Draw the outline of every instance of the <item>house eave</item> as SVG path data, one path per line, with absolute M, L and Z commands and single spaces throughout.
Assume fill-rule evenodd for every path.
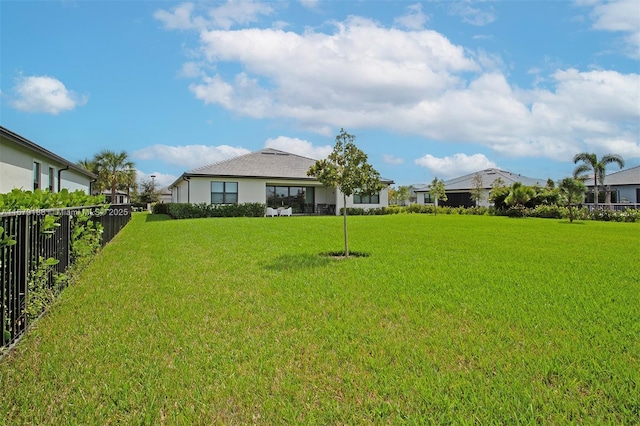
M 86 176 L 91 179 L 96 179 L 97 176 L 72 162 L 69 161 L 40 146 L 29 140 L 9 130 L 2 126 L 0 126 L 0 134 L 4 137 L 16 144 L 35 152 L 57 162 L 62 164 L 70 169 L 71 169 Z

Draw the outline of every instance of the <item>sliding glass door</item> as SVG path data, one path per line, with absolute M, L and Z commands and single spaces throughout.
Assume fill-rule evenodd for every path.
M 292 207 L 293 213 L 314 213 L 314 187 L 284 186 L 278 186 L 266 185 L 266 199 L 268 207 L 276 208 L 281 207 L 285 208 Z

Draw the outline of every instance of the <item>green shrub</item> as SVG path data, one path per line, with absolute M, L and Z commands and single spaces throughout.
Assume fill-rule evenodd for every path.
M 532 217 L 547 218 L 552 218 L 559 219 L 568 217 L 568 208 L 556 205 L 539 205 L 532 209 L 528 210 L 527 215 Z
M 605 221 L 626 222 L 633 222 L 640 221 L 640 210 L 636 209 L 629 209 L 621 211 L 617 211 L 606 209 L 602 210 L 598 210 L 590 212 L 590 218 L 593 220 Z
M 152 213 L 157 214 L 162 214 L 169 215 L 169 204 L 161 203 L 155 203 L 152 207 Z
M 259 217 L 264 216 L 266 205 L 261 203 L 247 203 L 239 204 L 219 205 L 203 203 L 196 204 L 182 203 L 170 203 L 166 204 L 155 204 L 153 213 L 163 214 L 167 214 L 174 219 L 200 218 L 217 217 Z

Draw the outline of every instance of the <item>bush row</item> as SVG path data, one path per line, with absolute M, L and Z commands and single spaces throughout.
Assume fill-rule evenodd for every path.
M 153 206 L 153 213 L 158 214 L 166 214 L 175 219 L 199 218 L 216 217 L 260 217 L 265 215 L 266 205 L 261 203 L 249 203 L 221 205 L 202 203 L 198 204 L 180 203 L 158 203 Z
M 567 207 L 555 205 L 539 205 L 533 208 L 523 208 L 496 209 L 492 207 L 456 207 L 412 204 L 408 206 L 393 206 L 367 209 L 361 208 L 348 208 L 346 213 L 350 216 L 375 215 L 389 215 L 401 213 L 459 215 L 492 215 L 516 217 L 528 217 L 565 219 L 569 218 L 569 211 Z M 261 203 L 248 203 L 233 205 L 215 205 L 203 203 L 199 204 L 175 203 L 162 204 L 158 203 L 153 206 L 153 213 L 160 214 L 166 214 L 176 219 L 211 217 L 259 217 L 264 216 L 266 206 Z M 585 207 L 579 208 L 573 207 L 574 220 L 595 220 L 625 222 L 640 222 L 640 209 L 629 209 L 624 211 L 602 210 L 591 212 Z M 340 215 L 344 211 L 340 209 Z

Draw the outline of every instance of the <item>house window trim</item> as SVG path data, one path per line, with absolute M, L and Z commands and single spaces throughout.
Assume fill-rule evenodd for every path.
M 35 160 L 33 162 L 33 190 L 41 189 L 42 184 L 41 167 L 41 163 Z
M 55 192 L 55 171 L 54 167 L 49 167 L 49 189 L 51 193 Z
M 211 181 L 210 189 L 211 197 L 211 204 L 222 205 L 229 205 L 238 204 L 239 185 L 237 181 Z M 223 187 L 222 192 L 217 191 L 213 192 L 213 185 L 217 183 L 218 184 L 222 183 Z M 222 198 L 223 202 L 221 203 L 214 202 L 214 194 L 218 195 L 222 193 Z M 235 184 L 235 192 L 227 191 L 227 184 Z M 233 198 L 235 195 L 235 201 L 229 201 L 228 198 Z
M 380 204 L 380 192 L 375 193 L 367 195 L 362 195 L 357 192 L 353 194 L 353 205 L 376 205 Z M 374 196 L 378 200 L 374 202 Z

